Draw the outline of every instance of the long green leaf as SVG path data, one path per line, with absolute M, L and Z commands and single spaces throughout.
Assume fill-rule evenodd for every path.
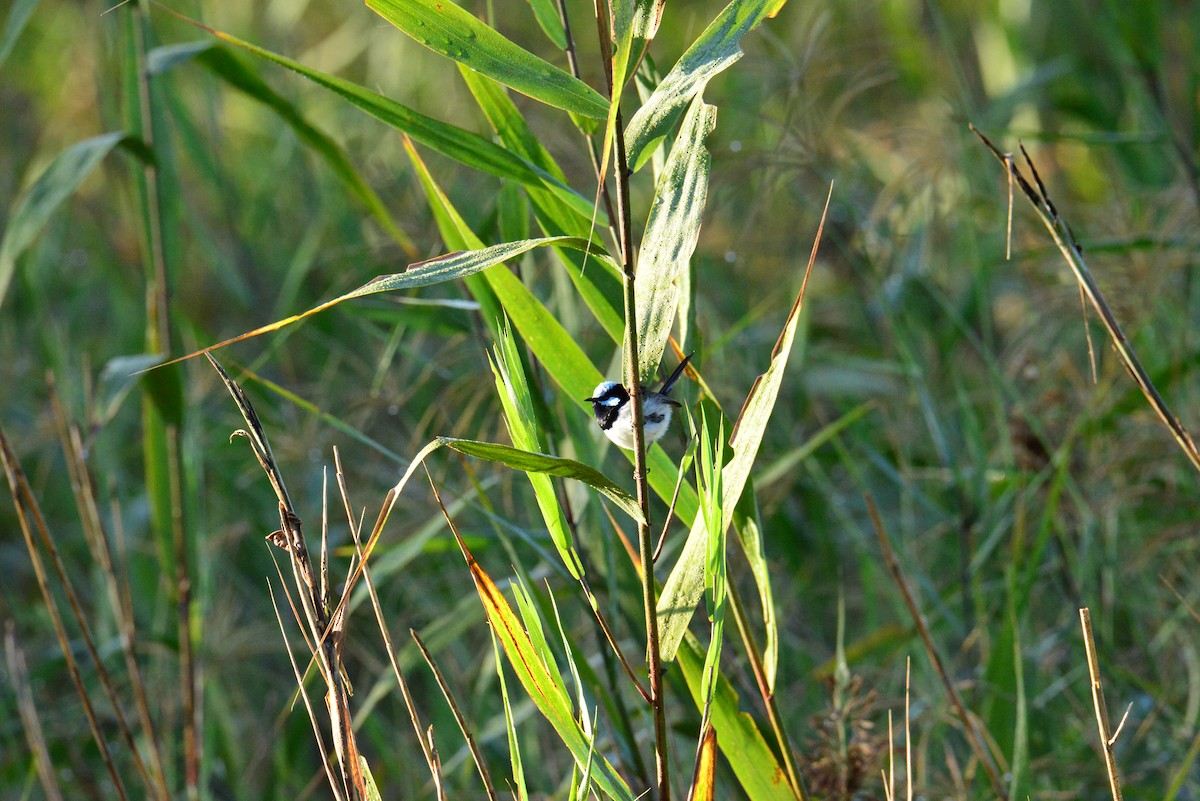
M 124 132 L 112 132 L 78 142 L 64 149 L 35 181 L 24 191 L 14 205 L 0 245 L 0 304 L 2 304 L 15 271 L 16 261 L 33 243 L 57 208 L 72 194 L 111 150 L 127 138 Z
M 507 148 L 553 176 L 562 176 L 561 169 L 541 144 L 503 88 L 491 79 L 460 67 L 463 78 L 502 144 Z M 623 316 L 619 310 L 623 302 L 620 271 L 615 262 L 606 258 L 600 259 L 599 269 L 585 269 L 585 262 L 591 255 L 556 248 L 555 252 L 579 294 L 609 335 L 619 344 L 624 332 Z M 526 187 L 538 224 L 546 235 L 571 235 L 586 236 L 591 228 L 592 212 L 580 214 L 578 209 L 565 203 L 552 192 L 534 187 Z M 599 226 L 607 226 L 607 215 L 599 208 L 594 215 Z
M 722 471 L 723 491 L 723 527 L 729 527 L 736 506 L 747 483 L 780 388 L 797 328 L 808 278 L 811 272 L 824 221 L 823 217 L 801 286 L 773 352 L 770 366 L 755 382 L 740 413 L 731 438 L 733 457 Z M 673 658 L 704 589 L 704 561 L 706 550 L 705 526 L 698 520 L 692 526 L 680 557 L 668 577 L 657 606 L 660 631 L 660 649 L 664 662 Z
M 636 317 L 638 329 L 639 373 L 645 381 L 657 371 L 678 309 L 680 286 L 697 243 L 708 190 L 710 157 L 703 142 L 715 125 L 716 107 L 705 104 L 698 94 L 685 120 L 658 184 L 643 238 L 638 264 L 636 288 Z
M 713 21 L 684 54 L 655 90 L 648 101 L 638 110 L 628 124 L 626 134 L 629 163 L 636 171 L 643 166 L 680 113 L 712 78 L 741 58 L 740 39 L 764 19 L 775 15 L 787 0 L 733 0 Z
M 201 41 L 157 48 L 148 55 L 147 68 L 150 74 L 156 74 L 188 58 L 192 58 L 215 75 L 243 93 L 273 110 L 315 154 L 325 161 L 335 176 L 396 242 L 400 244 L 410 256 L 416 256 L 416 250 L 407 234 L 397 226 L 379 197 L 360 174 L 341 147 L 330 137 L 307 121 L 294 104 L 276 92 L 240 59 L 228 50 L 210 41 Z
M 495 357 L 492 361 L 492 369 L 510 437 L 516 447 L 526 451 L 539 452 L 546 450 L 537 420 L 531 393 L 515 342 L 508 327 L 499 328 L 500 336 L 494 348 Z M 574 578 L 579 579 L 584 575 L 584 568 L 575 550 L 568 524 L 549 476 L 538 472 L 526 472 L 547 529 L 564 565 Z
M 379 276 L 354 290 L 302 312 L 260 327 L 174 361 L 179 361 L 266 333 L 278 330 L 348 300 L 377 293 L 417 288 L 471 276 L 531 250 L 553 244 L 584 249 L 590 247 L 587 241 L 572 237 L 549 237 L 502 244 L 475 250 L 453 252 L 433 259 L 412 264 L 406 272 Z
M 446 437 L 439 437 L 439 443 L 465 454 L 501 463 L 518 470 L 530 473 L 539 473 L 578 480 L 598 490 L 637 521 L 641 519 L 640 509 L 635 499 L 594 468 L 571 459 L 525 451 L 505 445 Z
M 512 42 L 449 0 L 367 0 L 368 7 L 423 45 L 534 99 L 549 105 L 595 119 L 604 119 L 609 111 L 609 102 L 591 87 Z

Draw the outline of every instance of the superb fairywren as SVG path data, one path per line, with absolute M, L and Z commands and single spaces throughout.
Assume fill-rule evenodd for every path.
M 633 406 L 629 390 L 618 382 L 604 381 L 595 388 L 593 396 L 584 400 L 591 402 L 596 420 L 607 437 L 619 447 L 630 450 L 634 448 Z M 649 445 L 662 437 L 670 423 L 673 407 L 681 407 L 681 403 L 669 397 L 669 393 L 684 371 L 694 353 L 684 358 L 658 392 L 644 390 L 642 399 L 645 444 Z

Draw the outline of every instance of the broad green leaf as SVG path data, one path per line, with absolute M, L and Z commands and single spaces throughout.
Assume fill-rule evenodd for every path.
M 562 171 L 538 140 L 502 87 L 486 77 L 460 67 L 463 78 L 502 144 L 507 148 L 553 176 L 562 177 Z M 554 249 L 580 295 L 614 342 L 620 342 L 623 335 L 623 315 L 619 310 L 623 302 L 620 269 L 610 258 L 599 258 L 599 269 L 585 270 L 586 260 L 597 261 L 591 254 Z M 579 215 L 577 209 L 565 203 L 553 193 L 536 187 L 526 187 L 538 223 L 546 235 L 589 235 L 592 214 Z M 598 225 L 606 227 L 608 218 L 601 209 L 595 212 Z
M 659 85 L 649 99 L 635 114 L 628 124 L 626 134 L 628 160 L 633 170 L 639 170 L 652 154 L 679 114 L 703 89 L 710 79 L 740 59 L 743 54 L 739 43 L 741 38 L 767 17 L 773 17 L 787 0 L 733 0 L 713 21 L 684 54 Z
M 525 451 L 540 452 L 546 449 L 540 433 L 530 389 L 515 343 L 507 326 L 499 328 L 500 335 L 494 349 L 495 355 L 492 365 L 497 391 L 502 403 L 505 420 L 511 439 L 516 447 Z M 538 506 L 551 538 L 565 566 L 573 578 L 580 579 L 584 574 L 584 568 L 575 550 L 567 522 L 550 477 L 544 473 L 528 472 L 527 476 L 532 486 Z
M 15 0 L 9 10 L 5 23 L 3 34 L 0 38 L 0 68 L 4 64 L 24 29 L 28 21 L 39 4 L 40 0 Z
M 636 316 L 638 329 L 639 375 L 647 381 L 656 371 L 669 338 L 678 307 L 680 287 L 698 240 L 708 187 L 710 160 L 704 141 L 715 125 L 716 108 L 705 103 L 698 94 L 681 129 L 658 184 L 643 238 L 637 267 L 636 296 Z
M 711 725 L 720 735 L 721 750 L 750 801 L 798 801 L 787 781 L 787 774 L 766 742 L 750 715 L 740 710 L 738 695 L 724 675 L 718 674 L 711 709 Z M 688 632 L 678 651 L 678 661 L 689 690 L 698 709 L 702 708 L 701 683 L 703 652 L 696 638 Z
M 635 499 L 594 468 L 571 459 L 526 451 L 500 444 L 445 437 L 439 437 L 439 443 L 465 454 L 501 463 L 518 470 L 531 473 L 539 473 L 578 480 L 598 490 L 626 512 L 636 521 L 641 521 L 640 509 Z
M 801 286 L 772 354 L 770 366 L 755 382 L 743 406 L 731 436 L 732 458 L 721 473 L 724 485 L 722 526 L 727 528 L 746 485 L 779 391 L 798 325 L 799 316 L 824 224 L 823 216 Z M 665 662 L 673 658 L 704 588 L 703 569 L 706 541 L 704 527 L 699 520 L 692 527 L 680 556 L 667 579 L 657 607 L 659 619 L 661 655 Z
M 591 744 L 574 718 L 569 700 L 547 671 L 526 631 L 499 589 L 475 559 L 460 537 L 458 542 L 466 560 L 485 610 L 511 666 L 536 706 L 551 724 L 582 770 L 593 759 L 591 767 L 593 781 L 608 797 L 622 801 L 634 801 L 633 793 L 605 758 L 593 758 Z
M 331 138 L 308 122 L 292 103 L 272 89 L 240 59 L 228 50 L 210 41 L 203 41 L 157 48 L 148 55 L 147 66 L 149 74 L 157 74 L 190 57 L 230 85 L 273 110 L 317 156 L 327 163 L 334 175 L 395 241 L 401 245 L 410 257 L 418 255 L 407 234 L 396 225 L 380 198 L 363 178 L 340 146 Z
M 368 7 L 429 49 L 453 59 L 525 95 L 549 105 L 595 119 L 605 118 L 609 111 L 609 102 L 591 87 L 512 42 L 456 4 L 445 0 L 367 0 Z
M 61 152 L 42 173 L 18 198 L 11 212 L 0 246 L 0 304 L 2 304 L 15 271 L 16 261 L 31 245 L 44 228 L 55 211 L 82 183 L 112 149 L 126 140 L 126 133 L 112 132 L 75 143 Z

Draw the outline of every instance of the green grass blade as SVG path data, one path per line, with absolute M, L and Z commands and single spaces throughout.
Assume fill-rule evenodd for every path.
M 556 691 L 556 700 L 570 710 L 572 706 L 569 692 L 558 666 L 555 656 L 549 645 L 542 622 L 529 589 L 519 575 L 510 585 L 527 635 L 533 648 L 540 657 L 540 663 L 552 681 Z
M 82 183 L 111 150 L 127 138 L 124 132 L 112 132 L 78 142 L 64 149 L 35 181 L 24 191 L 14 205 L 0 245 L 0 304 L 2 304 L 14 274 L 17 260 L 32 244 L 56 210 Z
M 380 225 L 411 256 L 416 256 L 416 250 L 407 234 L 397 226 L 379 197 L 360 174 L 342 148 L 330 137 L 307 121 L 294 104 L 273 90 L 249 66 L 227 49 L 208 41 L 158 47 L 147 56 L 149 74 L 156 74 L 190 57 L 225 82 L 274 111 L 318 157 L 324 161 L 347 190 Z
M 500 336 L 495 347 L 495 358 L 492 365 L 497 391 L 502 403 L 506 423 L 514 446 L 526 451 L 539 452 L 546 450 L 537 420 L 531 393 L 515 342 L 508 327 L 504 326 L 500 330 Z M 551 538 L 565 566 L 573 578 L 580 579 L 584 574 L 583 565 L 575 549 L 567 522 L 550 477 L 544 473 L 528 472 L 527 476 L 532 486 L 538 506 Z
M 639 373 L 645 381 L 653 376 L 660 362 L 676 316 L 682 275 L 687 271 L 698 240 L 702 214 L 706 203 L 711 159 L 703 142 L 716 124 L 716 107 L 705 104 L 698 94 L 689 111 L 658 184 L 642 241 L 636 289 L 639 361 Z
M 765 19 L 776 14 L 787 0 L 733 0 L 693 43 L 629 122 L 626 135 L 629 162 L 635 171 L 642 167 L 682 111 L 713 77 L 740 59 L 743 54 L 739 43 L 741 38 Z
M 504 677 L 503 662 L 498 638 L 493 631 L 492 642 L 497 676 L 504 709 L 506 731 L 508 739 L 510 762 L 512 773 L 513 782 L 515 786 L 514 795 L 516 801 L 528 801 L 528 791 L 526 785 L 520 749 L 520 745 L 506 683 Z
M 512 42 L 454 3 L 443 0 L 369 0 L 367 6 L 427 48 L 446 56 L 519 92 L 548 105 L 595 119 L 604 119 L 609 111 L 609 102 L 591 87 Z
M 1 69 L 24 29 L 28 21 L 39 4 L 40 0 L 15 0 L 9 11 L 6 19 L 3 33 L 0 37 L 0 67 Z
M 537 473 L 578 480 L 598 490 L 626 512 L 637 522 L 641 517 L 639 508 L 635 499 L 594 468 L 571 459 L 526 451 L 496 443 L 490 443 L 446 437 L 438 437 L 440 443 L 458 452 L 496 462 L 527 473 Z
M 469 277 L 528 251 L 555 243 L 581 249 L 589 247 L 587 241 L 572 237 L 549 237 L 497 245 L 476 250 L 458 251 L 411 265 L 406 272 L 380 276 L 343 295 L 299 313 L 263 326 L 175 360 L 179 361 L 238 342 L 280 329 L 351 299 L 384 292 L 412 289 Z
M 727 528 L 732 519 L 733 511 L 746 485 L 779 391 L 797 329 L 804 296 L 821 234 L 819 229 L 801 287 L 773 351 L 770 366 L 755 382 L 740 413 L 731 436 L 733 456 L 722 472 L 724 485 L 722 526 Z M 658 603 L 661 654 L 665 662 L 673 658 L 703 591 L 703 564 L 706 542 L 704 526 L 694 522 L 679 559 L 668 577 Z M 766 578 L 765 567 L 754 574 Z

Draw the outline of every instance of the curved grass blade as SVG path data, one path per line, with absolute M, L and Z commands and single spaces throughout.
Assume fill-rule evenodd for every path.
M 636 316 L 638 328 L 639 373 L 645 381 L 653 376 L 661 359 L 675 319 L 679 301 L 680 287 L 697 243 L 708 190 L 710 159 L 704 141 L 715 125 L 717 108 L 704 103 L 701 95 L 696 95 L 659 180 L 643 238 L 636 285 Z
M 555 243 L 580 249 L 589 248 L 588 241 L 573 237 L 549 237 L 502 244 L 476 250 L 458 251 L 411 265 L 406 272 L 380 276 L 345 294 L 300 313 L 269 324 L 163 364 L 169 365 L 280 329 L 348 300 L 373 294 L 422 287 L 470 276 L 534 249 Z
M 610 103 L 587 84 L 520 47 L 449 0 L 367 0 L 368 7 L 427 48 L 446 56 L 511 88 L 543 103 L 591 118 L 602 119 L 608 115 Z
M 640 510 L 636 500 L 600 472 L 589 466 L 571 459 L 526 451 L 500 444 L 446 437 L 439 437 L 438 442 L 461 453 L 504 464 L 509 467 L 529 473 L 537 473 L 578 480 L 598 490 L 626 512 L 637 522 L 641 519 Z
M 522 450 L 536 452 L 545 450 L 535 412 L 531 393 L 515 342 L 508 327 L 499 328 L 498 340 L 494 348 L 495 356 L 491 364 L 498 394 L 503 406 L 505 421 L 513 444 Z M 575 580 L 583 577 L 584 569 L 574 546 L 566 519 L 549 476 L 543 473 L 527 472 L 538 506 L 551 538 L 566 568 Z
M 379 197 L 359 173 L 342 148 L 330 137 L 307 121 L 294 104 L 276 92 L 240 59 L 227 49 L 208 41 L 158 47 L 147 56 L 147 68 L 151 75 L 161 72 L 190 57 L 225 82 L 274 111 L 316 155 L 326 162 L 335 176 L 365 209 L 404 250 L 411 257 L 417 257 L 417 251 L 408 235 L 397 226 Z
M 566 50 L 568 46 L 565 29 L 554 0 L 528 0 L 532 10 L 539 25 L 554 45 L 561 50 Z
M 124 143 L 132 146 L 135 141 L 122 132 L 111 132 L 78 142 L 64 149 L 21 195 L 14 205 L 0 245 L 0 304 L 2 304 L 15 270 L 17 260 L 33 243 L 57 208 L 74 192 L 113 148 Z
M 734 510 L 745 488 L 780 388 L 797 329 L 805 292 L 823 230 L 825 215 L 824 211 L 806 270 L 797 296 L 773 351 L 770 366 L 756 381 L 747 397 L 730 438 L 734 455 L 721 472 L 724 484 L 722 526 L 727 528 L 731 522 Z M 660 627 L 660 651 L 665 662 L 673 658 L 704 589 L 704 562 L 706 550 L 706 533 L 701 521 L 692 526 L 680 557 L 667 579 L 657 607 Z M 756 579 L 761 571 L 755 570 Z
M 787 0 L 733 0 L 713 21 L 684 54 L 630 121 L 626 133 L 629 164 L 635 171 L 641 169 L 681 112 L 712 78 L 741 58 L 740 39 L 767 17 L 773 17 Z

